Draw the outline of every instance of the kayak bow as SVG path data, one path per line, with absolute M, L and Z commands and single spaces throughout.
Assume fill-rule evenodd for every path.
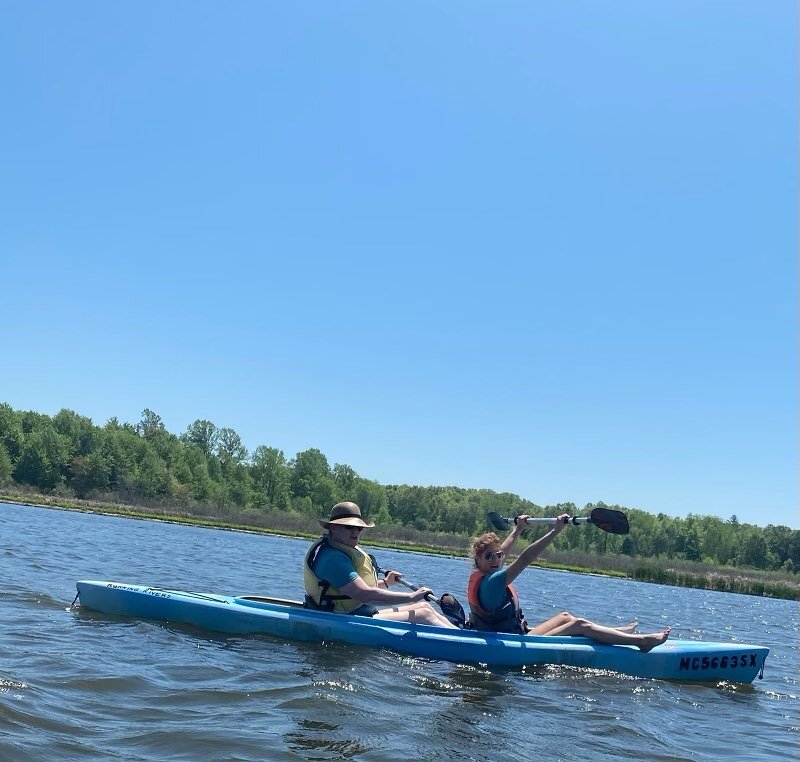
M 314 641 L 334 641 L 373 647 L 385 647 L 404 654 L 452 662 L 509 667 L 532 665 L 557 665 L 608 670 L 646 678 L 709 682 L 724 681 L 748 683 L 762 673 L 768 648 L 744 644 L 670 640 L 646 653 L 628 645 L 605 645 L 584 637 L 566 636 L 535 636 L 452 629 L 311 610 L 294 601 L 251 596 L 234 597 L 221 595 L 187 592 L 106 581 L 79 581 L 76 586 L 81 606 L 101 613 L 187 624 L 210 631 L 235 634 L 264 634 L 291 640 Z

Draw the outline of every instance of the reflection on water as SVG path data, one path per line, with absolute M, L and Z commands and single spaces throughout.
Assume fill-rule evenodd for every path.
M 458 692 L 463 703 L 472 705 L 472 709 L 489 709 L 490 704 L 500 697 L 512 693 L 514 689 L 513 681 L 509 676 L 509 671 L 501 672 L 464 665 L 459 665 L 449 671 L 448 675 Z
M 235 649 L 243 643 L 257 636 L 245 635 L 233 635 L 215 632 L 199 628 L 190 624 L 178 622 L 168 622 L 161 620 L 133 620 L 129 617 L 107 614 L 84 608 L 78 605 L 69 610 L 75 613 L 75 627 L 90 627 L 93 631 L 107 629 L 114 632 L 127 628 L 154 628 L 178 637 L 181 647 L 192 647 L 201 644 L 215 647 L 221 649 Z
M 332 642 L 313 643 L 300 641 L 293 644 L 297 650 L 298 660 L 304 665 L 303 670 L 309 674 L 323 674 L 329 672 L 341 673 L 360 669 L 369 661 L 371 653 L 369 649 L 359 648 L 347 644 Z
M 318 752 L 323 751 L 328 752 L 328 756 L 320 756 L 314 755 L 304 757 L 309 760 L 328 759 L 351 759 L 371 749 L 361 739 L 353 738 L 332 738 L 326 734 L 320 735 L 304 735 L 300 732 L 290 732 L 285 735 L 284 739 L 288 748 L 293 751 L 308 752 L 313 751 Z

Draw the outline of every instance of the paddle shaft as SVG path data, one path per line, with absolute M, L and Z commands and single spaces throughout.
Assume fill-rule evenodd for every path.
M 419 586 L 414 585 L 410 583 L 401 577 L 397 577 L 397 582 L 410 590 L 415 591 L 419 589 Z M 428 593 L 425 597 L 426 600 L 432 600 L 440 604 L 440 599 L 436 598 L 432 593 Z
M 584 523 L 594 523 L 590 516 L 573 516 L 575 517 L 570 517 L 565 520 L 565 524 L 572 524 L 576 525 Z M 527 518 L 525 524 L 542 523 L 554 525 L 560 522 L 558 518 L 551 517 L 549 518 Z M 514 523 L 514 518 L 506 518 L 507 522 Z
M 425 595 L 425 600 L 432 601 L 438 604 L 444 616 L 452 623 L 461 628 L 465 627 L 466 621 L 466 617 L 462 606 L 451 594 L 445 593 L 438 598 L 430 592 Z M 414 591 L 419 590 L 419 587 L 408 582 L 398 575 L 395 580 L 400 584 Z M 369 554 L 376 572 L 381 573 L 386 577 L 387 572 L 378 565 L 377 561 L 373 555 Z
M 396 581 L 400 584 L 413 591 L 417 591 L 420 587 L 408 582 L 400 576 L 398 576 Z M 387 571 L 379 566 L 374 555 L 369 554 L 375 568 L 376 572 L 383 574 L 385 579 Z M 436 598 L 432 593 L 428 593 L 425 597 L 426 600 L 433 600 L 441 605 L 440 599 Z
M 530 517 L 526 519 L 526 524 L 541 523 L 553 525 L 558 523 L 559 519 L 555 517 L 535 518 Z M 571 524 L 594 523 L 590 516 L 577 516 L 575 517 L 570 517 L 565 520 L 565 524 Z M 503 521 L 504 521 L 511 525 L 515 524 L 515 519 L 512 517 L 501 517 Z

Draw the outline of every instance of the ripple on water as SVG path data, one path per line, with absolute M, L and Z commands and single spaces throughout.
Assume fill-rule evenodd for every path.
M 17 681 L 12 679 L 0 678 L 0 692 L 7 693 L 10 691 L 23 690 L 27 689 L 29 687 L 23 682 Z
M 762 762 L 792 757 L 798 744 L 798 611 L 795 603 L 581 577 L 579 585 L 563 585 L 571 576 L 538 570 L 522 578 L 517 591 L 543 616 L 557 606 L 605 622 L 629 613 L 640 618 L 642 629 L 666 622 L 692 638 L 762 643 L 772 648 L 764 680 L 753 686 L 674 684 L 559 666 L 505 670 L 466 666 L 329 643 L 295 643 L 267 637 L 217 636 L 193 628 L 64 610 L 73 598 L 76 578 L 108 578 L 196 590 L 265 592 L 296 598 L 296 585 L 285 573 L 308 545 L 297 541 L 35 509 L 0 510 L 0 571 L 5 581 L 0 626 L 0 760 L 14 762 L 64 760 L 265 760 L 330 759 L 387 760 L 565 758 L 603 759 L 694 760 L 710 762 L 723 758 Z M 463 561 L 383 551 L 385 565 L 400 568 L 410 577 L 436 579 L 442 588 L 463 589 L 467 571 Z M 247 559 L 221 568 L 218 558 Z M 64 553 L 63 537 L 71 537 L 69 553 Z

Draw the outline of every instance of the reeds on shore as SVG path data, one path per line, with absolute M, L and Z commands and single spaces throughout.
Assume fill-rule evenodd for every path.
M 623 577 L 645 582 L 793 600 L 800 600 L 800 581 L 799 576 L 783 571 L 770 572 L 761 570 L 714 566 L 699 562 L 662 558 L 640 558 L 623 555 L 598 555 L 572 551 L 561 551 L 549 548 L 537 563 L 542 567 L 576 572 Z M 133 505 L 107 500 L 67 499 L 16 491 L 0 493 L 0 502 L 24 504 L 204 526 L 216 528 L 313 539 L 320 534 L 318 522 L 305 514 L 283 511 L 246 510 L 233 507 L 205 506 L 175 507 L 156 502 L 151 505 Z M 471 539 L 468 535 L 427 531 L 397 524 L 389 524 L 373 528 L 363 544 L 378 547 L 454 556 L 468 556 Z

